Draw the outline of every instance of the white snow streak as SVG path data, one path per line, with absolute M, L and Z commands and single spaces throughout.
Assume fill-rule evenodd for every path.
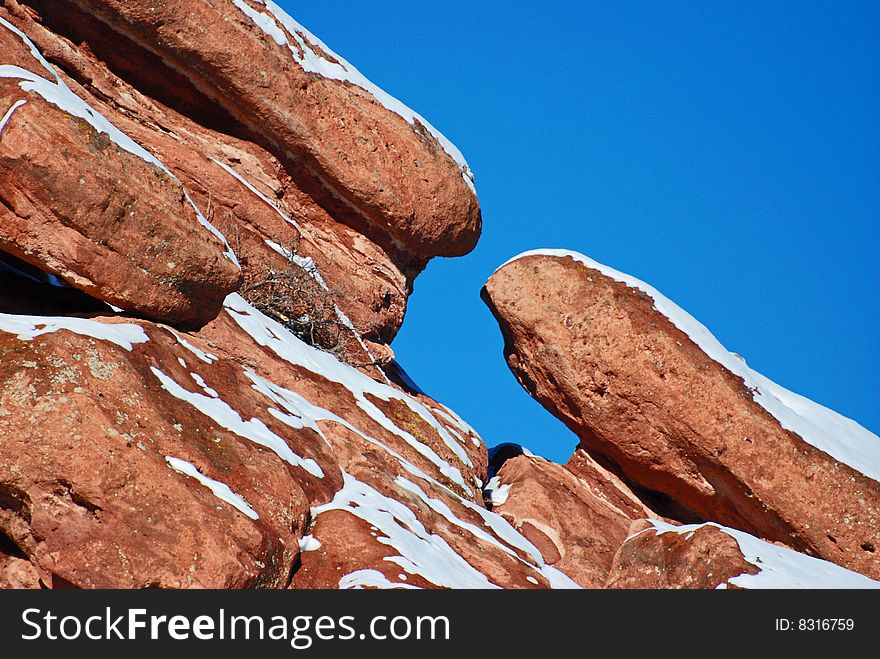
M 166 456 L 166 460 L 172 469 L 195 479 L 210 490 L 219 499 L 231 505 L 251 519 L 255 520 L 259 519 L 259 515 L 253 509 L 242 497 L 235 493 L 226 484 L 208 477 L 203 474 L 192 464 L 184 460 L 170 456 Z
M 134 344 L 145 343 L 149 340 L 141 325 L 132 324 L 116 324 L 104 323 L 96 320 L 71 317 L 29 316 L 0 313 L 0 331 L 15 334 L 20 340 L 32 340 L 38 336 L 63 330 L 105 341 L 109 341 L 131 352 Z

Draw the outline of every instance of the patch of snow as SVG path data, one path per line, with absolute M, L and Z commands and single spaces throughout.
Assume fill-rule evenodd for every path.
M 671 532 L 688 537 L 703 526 L 714 526 L 735 539 L 746 561 L 759 568 L 758 574 L 743 574 L 729 579 L 727 583 L 744 588 L 759 589 L 880 589 L 880 583 L 862 575 L 826 561 L 805 555 L 786 547 L 781 547 L 759 539 L 749 534 L 713 523 L 675 526 L 659 520 L 650 520 L 658 535 Z
M 447 504 L 440 500 L 429 497 L 418 485 L 402 477 L 398 477 L 394 482 L 402 488 L 417 495 L 419 499 L 435 512 L 452 524 L 466 531 L 476 538 L 494 546 L 511 555 L 517 557 L 515 553 L 507 546 L 501 543 L 494 537 L 475 525 L 460 519 L 454 514 Z M 538 562 L 542 562 L 541 554 L 532 548 L 536 553 L 531 557 Z
M 712 359 L 743 380 L 757 403 L 778 420 L 782 427 L 797 434 L 807 443 L 876 481 L 880 481 L 880 437 L 843 415 L 788 390 L 750 368 L 741 357 L 728 351 L 707 329 L 689 314 L 650 285 L 595 261 L 577 252 L 557 249 L 540 249 L 522 253 L 503 265 L 528 256 L 541 255 L 574 259 L 589 268 L 597 270 L 606 276 L 643 292 L 653 299 L 655 308 L 666 317 Z
M 264 32 L 280 46 L 289 48 L 294 59 L 306 72 L 318 74 L 325 78 L 350 83 L 368 92 L 385 108 L 399 115 L 411 125 L 421 124 L 435 139 L 460 168 L 462 177 L 471 190 L 476 194 L 473 174 L 460 150 L 425 119 L 370 81 L 352 65 L 333 51 L 323 42 L 296 21 L 271 0 L 255 0 L 265 6 L 269 13 L 258 11 L 242 0 L 234 0 L 234 4 Z M 330 56 L 335 62 L 324 58 L 320 51 Z M 290 42 L 290 37 L 294 38 L 295 44 Z
M 582 587 L 575 582 L 561 571 L 553 567 L 554 566 L 545 565 L 541 572 L 548 580 L 552 589 L 569 590 L 581 589 Z
M 527 576 L 526 579 L 528 581 L 533 584 L 538 585 L 539 582 L 535 578 L 531 576 Z
M 502 484 L 499 477 L 496 475 L 490 479 L 484 491 L 484 493 L 493 506 L 499 506 L 503 504 L 507 501 L 511 484 Z
M 504 518 L 452 493 L 450 495 L 456 497 L 461 504 L 478 515 L 495 536 L 490 535 L 477 526 L 462 520 L 455 515 L 445 502 L 430 497 L 416 484 L 399 476 L 394 483 L 415 495 L 431 509 L 452 524 L 466 531 L 478 539 L 497 548 L 520 561 L 546 578 L 553 588 L 581 588 L 564 574 L 546 564 L 539 550 L 521 534 Z M 515 548 L 531 558 L 531 563 L 523 559 L 511 548 Z
M 409 473 L 416 477 L 448 490 L 445 486 L 428 475 L 405 458 L 399 453 L 361 430 L 341 417 L 326 409 L 312 403 L 299 394 L 273 383 L 247 369 L 244 374 L 252 381 L 254 389 L 282 408 L 284 412 L 274 408 L 268 408 L 267 412 L 280 421 L 296 429 L 307 427 L 318 433 L 329 447 L 329 441 L 317 422 L 326 421 L 338 423 L 368 442 L 380 447 L 388 453 Z
M 26 35 L 12 24 L 0 17 L 0 24 L 15 34 L 24 42 L 37 62 L 52 76 L 52 81 L 19 66 L 11 65 L 0 65 L 0 78 L 20 79 L 19 87 L 26 92 L 34 92 L 63 111 L 86 121 L 98 132 L 106 134 L 117 146 L 163 171 L 174 181 L 180 184 L 186 198 L 196 214 L 199 223 L 216 237 L 226 248 L 225 253 L 227 258 L 240 267 L 236 257 L 225 238 L 202 214 L 178 180 L 156 157 L 133 140 L 72 91 Z
M 541 553 L 534 545 L 515 529 L 505 518 L 498 514 L 487 510 L 466 499 L 460 498 L 462 505 L 476 513 L 498 538 L 506 544 L 519 550 L 533 559 L 535 569 L 542 572 L 546 566 Z
M 304 535 L 301 539 L 299 543 L 299 547 L 301 552 L 306 552 L 319 550 L 322 545 L 320 541 L 311 535 Z
M 15 334 L 22 340 L 32 340 L 38 336 L 63 330 L 105 341 L 109 341 L 129 351 L 133 350 L 133 345 L 148 342 L 149 338 L 140 325 L 134 324 L 117 324 L 103 323 L 97 320 L 72 317 L 31 316 L 0 313 L 0 331 Z
M 203 390 L 209 396 L 213 398 L 219 398 L 219 394 L 213 389 L 207 386 L 203 378 L 198 374 L 192 371 L 190 374 L 194 380 Z
M 11 106 L 0 120 L 0 135 L 15 111 L 19 108 L 27 103 L 27 99 L 20 99 Z
M 448 422 L 457 428 L 461 433 L 470 435 L 472 443 L 477 447 L 481 446 L 481 441 L 480 436 L 472 426 L 465 421 L 454 411 L 442 405 L 438 407 L 433 408 L 433 411 L 437 413 Z M 460 441 L 464 441 L 462 436 L 457 433 L 456 434 Z
M 242 497 L 232 491 L 228 485 L 210 478 L 201 473 L 193 464 L 181 459 L 166 455 L 166 460 L 173 470 L 195 479 L 210 490 L 219 499 L 231 505 L 248 517 L 253 520 L 259 519 L 259 515 L 253 509 Z
M 386 589 L 419 589 L 415 586 L 407 583 L 398 583 L 392 582 L 379 571 L 371 569 L 363 569 L 351 573 L 342 577 L 339 582 L 339 589 L 361 589 L 365 588 Z
M 315 477 L 322 478 L 324 475 L 319 465 L 312 459 L 304 459 L 292 451 L 285 441 L 269 429 L 261 420 L 253 418 L 245 422 L 239 414 L 224 401 L 187 390 L 157 368 L 151 367 L 152 372 L 171 395 L 188 403 L 222 427 L 244 438 L 267 448 L 275 453 L 279 458 L 292 465 L 303 469 Z
M 207 364 L 211 364 L 219 359 L 217 356 L 212 354 L 206 353 L 192 344 L 176 331 L 172 330 L 172 331 L 179 344 L 194 354 L 199 359 Z

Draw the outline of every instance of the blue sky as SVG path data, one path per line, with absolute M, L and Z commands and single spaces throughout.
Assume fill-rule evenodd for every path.
M 472 422 L 489 445 L 514 440 L 551 459 L 565 461 L 577 439 L 519 387 L 503 361 L 501 336 L 478 291 L 495 267 L 522 250 L 540 247 L 567 247 L 649 282 L 705 324 L 730 349 L 746 357 L 750 365 L 781 384 L 857 420 L 876 433 L 880 428 L 880 297 L 880 3 L 872 2 L 510 2 L 473 0 L 300 3 L 281 0 L 287 10 L 375 82 L 422 114 L 461 148 L 475 173 L 485 226 L 478 248 L 466 258 L 434 260 L 416 282 L 405 323 L 393 346 L 399 359 L 422 388 Z

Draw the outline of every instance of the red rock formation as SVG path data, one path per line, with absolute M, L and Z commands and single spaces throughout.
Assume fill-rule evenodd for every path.
M 125 33 L 124 24 L 97 20 L 88 12 L 114 12 L 113 4 L 4 0 L 0 15 L 23 30 L 54 67 L 65 84 L 122 131 L 161 160 L 180 181 L 206 217 L 227 236 L 241 259 L 247 286 L 264 278 L 267 272 L 289 270 L 291 261 L 279 252 L 294 250 L 297 262 L 314 263 L 331 292 L 334 303 L 366 338 L 388 344 L 401 326 L 412 281 L 432 255 L 461 253 L 472 248 L 479 233 L 479 206 L 462 170 L 447 151 L 463 163 L 456 149 L 441 136 L 422 130 L 426 122 L 409 123 L 358 86 L 303 72 L 291 51 L 269 38 L 233 2 L 170 4 L 166 9 L 189 21 L 193 11 L 206 13 L 198 29 L 206 32 L 197 42 L 207 60 L 217 57 L 217 87 L 194 87 L 188 75 L 199 77 L 198 71 L 176 72 L 174 61 L 185 54 L 169 52 L 166 60 L 138 44 L 140 36 Z M 327 121 L 329 111 L 343 113 L 308 145 L 302 147 L 291 133 L 289 144 L 277 135 L 254 134 L 224 109 L 231 77 L 249 100 L 230 103 L 236 113 L 252 102 L 269 104 L 259 112 L 291 112 L 267 97 L 254 60 L 275 75 L 273 90 L 297 89 L 292 102 L 300 113 L 288 126 Z M 322 155 L 328 170 L 317 177 L 326 182 L 333 176 L 371 177 L 359 184 L 361 198 L 373 189 L 376 199 L 356 208 L 336 195 L 355 193 L 337 186 L 331 195 L 307 170 L 304 150 L 332 147 L 339 161 Z M 299 86 L 304 75 L 311 91 L 321 91 L 323 102 L 302 104 Z M 358 79 L 386 103 L 410 118 L 413 113 L 364 80 Z M 227 59 L 228 71 L 215 50 L 247 49 L 249 57 Z M 421 175 L 409 176 L 400 168 L 415 161 Z M 393 154 L 369 146 L 380 137 Z M 402 206 L 377 198 L 395 193 Z M 119 11 L 140 10 L 129 3 L 119 3 Z M 244 79 L 234 68 L 247 61 Z M 227 30 L 235 31 L 234 41 L 226 42 Z
M 746 561 L 735 539 L 715 526 L 703 526 L 688 536 L 675 533 L 658 533 L 645 520 L 634 524 L 634 536 L 621 545 L 617 553 L 606 584 L 608 588 L 645 589 L 712 589 L 727 585 L 729 579 L 746 574 L 758 574 L 760 569 Z
M 573 254 L 551 253 L 527 255 L 500 268 L 485 285 L 484 298 L 499 322 L 505 341 L 505 354 L 511 370 L 531 394 L 578 435 L 583 449 L 601 456 L 622 472 L 629 483 L 660 494 L 655 504 L 671 499 L 676 505 L 660 511 L 674 516 L 684 507 L 690 515 L 739 528 L 875 577 L 880 576 L 876 548 L 880 543 L 880 484 L 868 474 L 880 461 L 862 458 L 878 451 L 877 437 L 852 422 L 793 394 L 746 368 L 742 361 L 726 352 L 703 327 L 648 286 Z
M 0 589 L 39 589 L 39 576 L 36 570 L 29 561 L 0 553 Z
M 468 252 L 479 234 L 479 207 L 458 152 L 421 119 L 363 79 L 300 27 L 284 28 L 291 44 L 299 40 L 326 66 L 345 66 L 348 83 L 312 71 L 299 50 L 279 46 L 249 15 L 260 3 L 194 2 L 150 6 L 108 2 L 3 2 L 0 14 L 6 63 L 0 87 L 9 106 L 0 135 L 5 216 L 0 219 L 0 276 L 6 285 L 0 295 L 0 552 L 3 586 L 94 587 L 351 587 L 383 585 L 535 587 L 572 584 L 502 518 L 485 510 L 479 485 L 485 479 L 488 455 L 479 437 L 452 412 L 414 389 L 398 367 L 388 372 L 410 392 L 392 384 L 376 366 L 357 370 L 339 359 L 387 364 L 394 354 L 387 345 L 400 325 L 413 278 L 431 256 Z M 238 284 L 239 270 L 223 260 L 226 247 L 217 228 L 228 237 L 244 272 L 243 295 L 274 275 L 299 277 L 297 287 L 319 297 L 355 349 L 334 356 L 308 345 L 230 291 Z M 178 325 L 176 329 L 134 317 L 138 315 Z M 101 300 L 122 308 L 114 318 Z
M 874 549 L 876 484 L 789 434 L 743 394 L 741 384 L 663 323 L 641 296 L 601 277 L 577 284 L 564 264 L 545 282 L 536 264 L 492 293 L 507 314 L 515 369 L 582 434 L 582 447 L 564 467 L 534 457 L 494 454 L 498 473 L 488 484 L 488 451 L 472 427 L 410 382 L 388 345 L 400 326 L 413 280 L 433 255 L 460 255 L 472 249 L 480 232 L 480 212 L 468 169 L 457 150 L 419 116 L 384 93 L 292 19 L 262 0 L 223 0 L 135 3 L 118 0 L 4 0 L 0 5 L 0 439 L 0 588 L 141 587 L 292 588 L 541 587 L 749 586 L 755 554 L 784 567 L 753 574 L 759 586 L 807 558 L 713 526 L 683 531 L 653 521 L 649 530 L 627 538 L 632 520 L 659 515 L 730 520 L 815 553 L 829 552 L 821 536 L 834 534 L 840 562 L 869 571 L 858 558 Z M 554 305 L 597 296 L 601 310 L 552 320 Z M 660 389 L 631 329 L 664 361 L 668 391 Z M 852 584 L 849 572 L 814 561 L 817 573 Z M 735 404 L 736 420 L 708 415 L 701 406 Z M 570 338 L 594 322 L 601 348 Z M 732 445 L 728 433 L 745 433 L 761 450 Z M 319 333 L 326 324 L 341 338 L 338 346 Z M 784 469 L 771 473 L 768 455 L 775 451 Z M 807 504 L 816 508 L 808 529 L 802 513 Z M 869 503 L 853 513 L 855 496 Z
M 225 296 L 239 285 L 240 271 L 223 240 L 199 224 L 200 214 L 186 196 L 184 189 L 153 157 L 119 132 L 102 130 L 105 120 L 90 114 L 90 110 L 35 54 L 27 41 L 8 24 L 0 24 L 0 46 L 5 61 L 19 67 L 19 71 L 0 77 L 0 105 L 6 113 L 0 144 L 0 249 L 59 277 L 98 298 L 146 316 L 184 326 L 201 326 L 218 313 Z
M 206 2 L 134 3 L 123 0 L 28 1 L 54 26 L 86 38 L 111 67 L 150 90 L 155 97 L 178 97 L 181 85 L 193 114 L 208 106 L 215 120 L 253 138 L 283 160 L 300 185 L 356 226 L 364 225 L 426 256 L 463 254 L 473 249 L 480 232 L 480 210 L 459 154 L 426 121 L 370 83 L 350 65 L 280 10 L 272 10 L 259 0 Z M 149 58 L 154 67 L 140 68 L 142 58 Z
M 657 516 L 642 504 L 620 480 L 593 462 L 595 478 L 580 479 L 564 467 L 535 456 L 520 455 L 504 461 L 493 483 L 498 502 L 492 509 L 506 519 L 541 551 L 545 561 L 566 574 L 584 588 L 604 587 L 615 553 L 626 538 L 633 519 Z
M 438 403 L 375 380 L 305 344 L 233 294 L 224 313 L 198 333 L 185 335 L 160 325 L 103 318 L 0 316 L 0 530 L 17 557 L 27 557 L 46 586 L 109 587 L 286 587 L 293 578 L 296 588 L 370 585 L 363 575 L 382 572 L 390 584 L 456 587 L 479 586 L 536 587 L 570 582 L 546 565 L 538 551 L 500 517 L 484 509 L 477 482 L 486 476 L 486 449 L 469 428 Z
M 712 524 L 693 525 L 677 527 L 662 523 L 642 520 L 633 523 L 630 536 L 617 552 L 606 587 L 647 589 L 670 588 L 678 589 L 737 588 L 859 588 L 880 589 L 880 583 L 822 560 L 806 556 L 787 548 L 766 542 L 742 532 Z

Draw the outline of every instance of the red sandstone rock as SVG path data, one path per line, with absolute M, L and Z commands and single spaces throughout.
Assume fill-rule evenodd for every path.
M 73 91 L 157 157 L 181 180 L 195 203 L 232 243 L 244 271 L 246 287 L 272 270 L 279 271 L 291 265 L 278 251 L 295 248 L 298 260 L 313 263 L 331 291 L 334 302 L 366 338 L 388 344 L 401 325 L 413 279 L 421 270 L 430 256 L 408 250 L 400 241 L 389 242 L 362 227 L 369 237 L 343 223 L 349 212 L 327 212 L 320 198 L 304 193 L 274 156 L 254 143 L 229 133 L 208 107 L 195 110 L 187 100 L 188 83 L 180 79 L 173 87 L 174 95 L 166 95 L 137 75 L 139 71 L 163 69 L 162 65 L 128 41 L 117 45 L 113 33 L 90 31 L 102 24 L 76 12 L 68 5 L 55 3 L 44 9 L 46 25 L 33 20 L 31 8 L 6 0 L 7 18 L 23 29 L 47 58 L 60 64 L 59 74 Z M 129 54 L 129 67 L 122 66 L 112 58 L 121 51 Z M 115 68 L 111 70 L 93 51 L 109 56 Z M 47 29 L 47 24 L 72 38 L 75 43 Z M 134 87 L 116 74 L 129 76 L 142 87 Z M 115 46 L 104 53 L 107 38 Z
M 564 467 L 535 456 L 520 455 L 504 462 L 493 485 L 503 493 L 499 504 L 493 506 L 493 511 L 503 516 L 539 549 L 547 563 L 561 570 L 584 588 L 604 587 L 615 554 L 627 536 L 630 524 L 635 519 L 656 515 L 648 509 L 615 477 L 596 465 L 596 472 L 601 478 L 582 480 Z
M 662 495 L 654 498 L 655 506 L 671 499 L 674 504 L 659 512 L 713 520 L 768 538 L 874 577 L 880 576 L 876 548 L 880 543 L 880 483 L 858 470 L 872 467 L 858 456 L 877 451 L 877 438 L 850 421 L 782 389 L 752 371 L 742 371 L 752 384 L 747 389 L 742 378 L 711 357 L 688 335 L 655 308 L 654 298 L 612 277 L 623 277 L 577 255 L 526 255 L 500 268 L 485 285 L 484 298 L 499 322 L 505 341 L 505 354 L 512 372 L 533 396 L 577 434 L 584 449 L 598 455 L 625 475 L 627 482 Z M 669 312 L 707 346 L 715 339 L 677 307 Z M 790 424 L 807 428 L 803 436 L 786 429 L 763 405 L 775 410 Z M 735 369 L 743 363 L 716 346 L 718 357 Z M 836 451 L 856 468 L 816 447 Z
M 784 432 L 752 403 L 739 401 L 749 420 L 710 419 L 702 406 L 729 403 L 732 377 L 682 340 L 680 362 L 674 362 L 667 334 L 679 339 L 634 292 L 596 277 L 603 310 L 588 316 L 608 360 L 593 363 L 585 395 L 580 367 L 565 360 L 595 351 L 534 320 L 523 359 L 538 355 L 538 377 L 511 355 L 524 382 L 561 407 L 583 442 L 565 467 L 527 456 L 509 458 L 497 474 L 494 512 L 483 505 L 488 455 L 476 431 L 409 381 L 387 345 L 400 326 L 413 280 L 431 256 L 464 254 L 473 247 L 480 229 L 479 206 L 457 152 L 417 117 L 375 88 L 306 31 L 257 0 L 133 4 L 122 0 L 4 0 L 0 8 L 2 57 L 26 70 L 0 80 L 0 445 L 0 587 L 264 587 L 268 588 L 569 587 L 574 585 L 623 587 L 740 586 L 813 560 L 713 526 L 657 533 L 654 527 L 625 540 L 631 519 L 657 515 L 637 497 L 678 520 L 714 516 L 819 553 L 825 532 L 845 560 L 870 573 L 859 557 L 875 548 L 876 485 Z M 228 239 L 241 261 L 245 288 L 278 271 L 302 272 L 326 292 L 328 308 L 354 347 L 338 356 L 363 365 L 360 371 L 306 345 L 233 294 L 240 272 L 224 257 L 225 243 L 199 216 L 199 209 Z M 553 277 L 519 296 L 538 310 L 582 300 Z M 632 340 L 631 328 L 676 368 L 657 367 L 675 383 L 672 392 L 656 389 L 649 366 Z M 34 73 L 68 94 L 65 106 L 19 84 Z M 761 440 L 763 452 L 743 454 L 718 434 L 732 430 Z M 817 560 L 808 565 L 835 583 L 867 585 Z M 777 563 L 759 573 L 743 543 Z M 568 312 L 560 320 L 570 334 L 591 324 Z M 202 329 L 183 333 L 131 314 Z M 771 471 L 770 452 L 782 455 L 782 476 Z M 802 516 L 807 504 L 817 509 L 811 530 Z M 78 288 L 53 286 L 52 273 Z M 114 318 L 100 299 L 123 308 Z M 869 503 L 853 515 L 856 495 Z
M 479 233 L 479 206 L 458 165 L 418 119 L 411 125 L 359 87 L 303 73 L 289 51 L 276 48 L 233 3 L 161 5 L 174 22 L 143 49 L 144 32 L 123 20 L 101 23 L 74 5 L 107 12 L 113 3 L 4 2 L 0 14 L 12 43 L 6 55 L 66 91 L 61 109 L 37 97 L 12 107 L 1 138 L 16 166 L 4 168 L 4 191 L 18 206 L 37 198 L 42 216 L 87 218 L 72 243 L 61 224 L 45 221 L 43 242 L 20 240 L 15 224 L 1 252 L 0 359 L 0 527 L 6 586 L 89 587 L 286 587 L 328 587 L 372 587 L 378 585 L 539 587 L 572 583 L 545 565 L 538 551 L 503 519 L 484 509 L 480 489 L 488 465 L 485 448 L 472 428 L 409 382 L 387 346 L 402 320 L 412 280 L 432 255 L 467 252 Z M 298 270 L 324 289 L 343 329 L 366 354 L 342 355 L 352 361 L 381 363 L 403 387 L 391 386 L 376 366 L 360 372 L 298 340 L 202 271 L 186 290 L 207 311 L 193 320 L 176 313 L 150 280 L 170 280 L 147 238 L 170 249 L 195 249 L 200 228 L 196 207 L 229 238 L 243 265 L 245 287 L 273 273 Z M 125 203 L 125 195 L 157 205 L 170 188 L 181 199 L 154 228 L 139 214 L 123 215 L 110 232 L 94 211 Z M 69 247 L 81 255 L 91 279 L 60 270 L 43 252 Z M 40 179 L 36 168 L 48 160 L 47 143 L 62 150 L 67 165 Z M 129 317 L 132 312 L 188 326 L 212 322 L 190 334 Z M 132 259 L 140 272 L 105 266 L 100 249 Z M 201 55 L 174 41 L 175 29 L 199 32 Z M 390 508 L 395 512 L 378 532 L 361 517 Z M 1 90 L 23 100 L 20 79 L 3 78 Z M 55 285 L 47 273 L 58 274 L 94 297 Z M 258 71 L 272 71 L 275 96 L 266 95 Z M 115 18 L 145 7 L 117 3 Z M 124 309 L 114 318 L 99 298 Z M 226 297 L 227 308 L 217 317 L 216 301 Z M 226 58 L 245 47 L 249 58 Z M 227 93 L 222 104 L 203 101 Z M 13 31 L 26 32 L 32 47 Z
M 280 158 L 299 185 L 337 217 L 368 234 L 382 235 L 384 244 L 401 243 L 407 250 L 428 256 L 465 254 L 473 248 L 480 233 L 480 210 L 459 154 L 422 119 L 367 81 L 358 72 L 280 10 L 271 10 L 261 1 L 131 3 L 125 0 L 30 0 L 31 4 L 54 29 L 84 37 L 97 55 L 156 98 L 172 97 L 192 115 L 202 114 L 226 132 L 251 137 Z
M 742 532 L 712 524 L 673 526 L 658 521 L 638 520 L 630 527 L 630 536 L 616 554 L 606 587 L 647 589 L 768 588 L 781 589 L 822 588 L 879 589 L 880 583 L 831 563 L 801 554 L 781 545 L 766 542 Z
M 617 552 L 607 582 L 608 588 L 647 589 L 713 589 L 727 583 L 729 579 L 745 574 L 758 574 L 760 569 L 746 561 L 735 539 L 715 526 L 703 526 L 688 536 L 675 533 L 658 533 L 645 521 L 633 523 L 635 535 L 624 543 Z M 640 525 L 647 527 L 641 530 Z
M 39 589 L 39 576 L 35 568 L 29 561 L 0 553 L 0 589 Z
M 89 114 L 89 109 L 37 59 L 21 36 L 8 25 L 0 24 L 0 44 L 5 62 L 20 67 L 20 72 L 0 79 L 0 103 L 6 118 L 0 137 L 0 249 L 57 276 L 97 298 L 139 314 L 183 326 L 201 326 L 217 314 L 225 296 L 239 285 L 240 272 L 223 241 L 206 229 L 178 181 L 160 167 L 152 156 L 111 128 L 100 130 L 106 120 Z
M 450 587 L 482 586 L 537 587 L 570 582 L 546 566 L 538 551 L 499 516 L 484 509 L 478 482 L 485 479 L 486 451 L 477 435 L 451 412 L 422 394 L 409 394 L 366 375 L 303 343 L 232 295 L 223 314 L 196 334 L 184 334 L 160 325 L 123 319 L 0 315 L 0 532 L 49 587 L 286 587 L 325 587 L 373 586 L 380 571 L 390 584 Z M 300 543 L 311 535 L 321 546 L 297 559 Z

